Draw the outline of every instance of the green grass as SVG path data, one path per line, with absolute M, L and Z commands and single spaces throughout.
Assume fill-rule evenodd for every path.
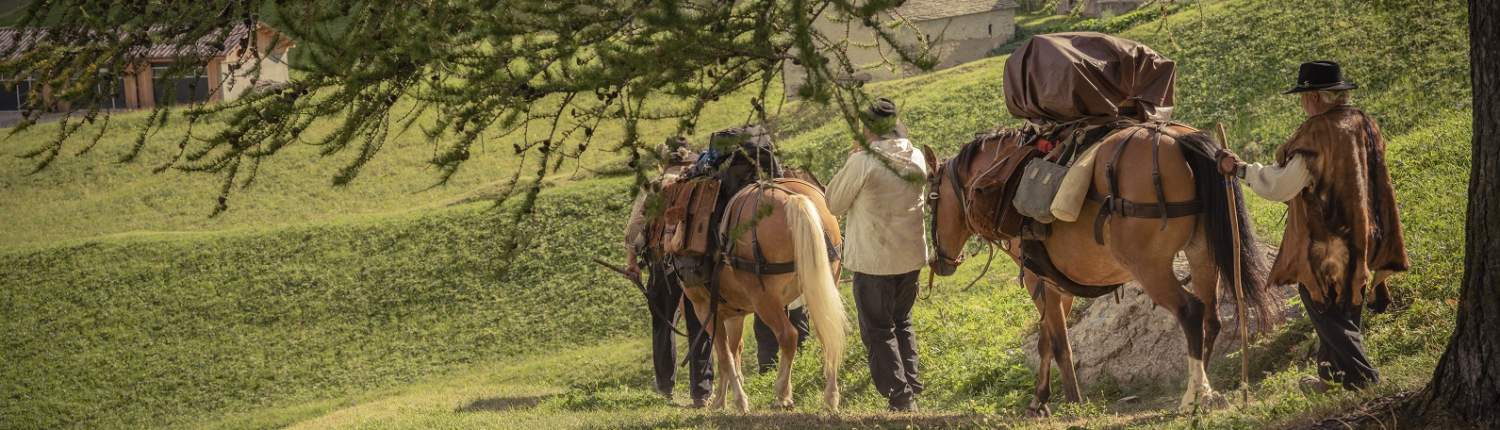
M 616 234 L 616 216 L 629 205 L 628 180 L 593 181 L 542 195 L 537 216 L 517 228 L 506 213 L 473 206 L 372 220 L 340 222 L 262 232 L 148 235 L 102 240 L 0 256 L 5 340 L 0 380 L 7 381 L 7 398 L 0 415 L 27 427 L 108 426 L 130 427 L 171 421 L 205 411 L 239 410 L 273 400 L 314 398 L 413 381 L 432 372 L 533 350 L 585 343 L 633 332 L 640 326 L 634 291 L 609 281 L 614 275 L 593 269 L 587 257 L 617 255 Z M 508 257 L 507 237 L 521 237 L 520 252 Z M 568 312 L 555 311 L 566 302 Z
M 1129 14 L 1100 21 L 1029 17 L 1031 29 L 1122 30 L 1179 62 L 1177 119 L 1205 128 L 1223 120 L 1241 151 L 1264 158 L 1301 121 L 1294 98 L 1280 95 L 1301 60 L 1335 58 L 1361 86 L 1355 100 L 1382 122 L 1390 144 L 1389 155 L 1414 268 L 1392 282 L 1401 300 L 1395 313 L 1369 318 L 1371 354 L 1389 382 L 1374 393 L 1304 396 L 1294 386 L 1304 369 L 1275 369 L 1259 383 L 1252 406 L 1190 419 L 1164 410 L 1181 392 L 1086 385 L 1087 404 L 1058 406 L 1055 421 L 1031 421 L 1016 416 L 1029 399 L 1033 373 L 1023 365 L 1022 338 L 1033 329 L 1035 312 L 1003 260 L 971 291 L 960 288 L 979 273 L 980 256 L 922 296 L 915 313 L 927 386 L 922 415 L 889 417 L 871 386 L 859 341 L 845 356 L 846 414 L 834 418 L 818 413 L 821 382 L 815 342 L 798 357 L 795 380 L 797 411 L 768 412 L 771 376 L 753 375 L 747 384 L 756 412 L 746 416 L 706 413 L 669 406 L 649 394 L 642 301 L 625 283 L 589 265 L 588 257 L 620 258 L 619 231 L 629 199 L 630 179 L 565 167 L 549 177 L 535 216 L 512 225 L 508 207 L 446 204 L 466 196 L 491 193 L 522 165 L 504 140 L 488 141 L 449 186 L 423 191 L 435 176 L 425 163 L 435 144 L 413 135 L 399 137 L 347 188 L 327 186 L 341 158 L 319 159 L 311 147 L 299 147 L 264 166 L 257 184 L 237 193 L 229 213 L 207 219 L 217 184 L 208 177 L 149 172 L 166 152 L 149 152 L 133 165 L 112 163 L 132 135 L 110 135 L 93 153 L 60 159 L 49 171 L 29 175 L 30 162 L 13 157 L 50 135 L 46 125 L 0 142 L 0 326 L 0 428 L 274 427 L 446 428 L 859 427 L 1270 427 L 1301 422 L 1377 395 L 1421 386 L 1451 331 L 1462 261 L 1462 231 L 1471 132 L 1464 6 L 1459 2 L 1304 0 L 1281 2 L 1233 0 L 1183 6 L 1164 24 Z M 1000 83 L 1004 56 L 873 87 L 899 101 L 915 140 L 950 155 L 977 131 L 1017 123 L 1006 114 Z M 809 166 L 826 179 L 844 160 L 848 130 L 827 111 L 790 103 L 776 121 L 789 162 Z M 1252 352 L 1259 363 L 1280 362 L 1309 348 L 1305 324 L 1293 323 Z M 737 98 L 713 107 L 698 134 L 743 121 L 748 104 Z M 1262 239 L 1275 243 L 1284 206 L 1250 198 Z M 1232 387 L 1236 360 L 1220 360 L 1211 374 L 1217 388 Z M 1111 400 L 1138 392 L 1148 397 L 1142 406 L 1119 407 Z M 620 155 L 601 151 L 588 163 L 623 164 Z M 651 124 L 646 139 L 664 137 L 671 124 Z M 172 142 L 181 128 L 165 130 L 152 141 Z M 600 130 L 604 148 L 619 131 Z M 114 119 L 126 123 L 143 119 L 132 113 Z
M 447 184 L 435 187 L 439 172 L 428 162 L 447 142 L 429 140 L 416 128 L 393 137 L 349 186 L 331 187 L 334 174 L 357 155 L 348 151 L 322 157 L 316 145 L 291 145 L 282 153 L 263 162 L 253 185 L 233 192 L 228 212 L 209 218 L 221 185 L 220 177 L 169 170 L 157 174 L 152 171 L 170 159 L 187 128 L 180 120 L 153 134 L 142 154 L 132 163 L 118 163 L 134 141 L 148 112 L 133 112 L 113 116 L 110 130 L 93 150 L 77 155 L 87 139 L 99 133 L 99 124 L 85 125 L 59 158 L 45 170 L 32 174 L 36 161 L 19 157 L 57 134 L 56 126 L 44 124 L 10 136 L 10 130 L 0 130 L 0 211 L 7 219 L 0 227 L 0 249 L 127 233 L 260 229 L 440 208 L 465 198 L 503 196 L 518 168 L 523 182 L 531 180 L 536 170 L 537 156 L 519 159 L 512 149 L 524 133 L 484 138 L 474 149 L 471 158 Z M 547 185 L 577 181 L 627 171 L 625 154 L 621 149 L 621 127 L 616 124 L 600 127 L 595 140 L 580 162 L 568 159 L 546 177 Z M 733 96 L 705 110 L 695 141 L 702 141 L 712 131 L 742 124 L 750 111 L 749 94 Z M 677 127 L 671 121 L 648 121 L 641 125 L 641 132 L 653 147 Z M 315 123 L 303 140 L 312 143 L 336 129 L 338 123 L 328 120 Z M 528 137 L 532 142 L 546 138 L 544 126 L 532 126 Z M 194 135 L 206 135 L 215 124 L 194 128 Z

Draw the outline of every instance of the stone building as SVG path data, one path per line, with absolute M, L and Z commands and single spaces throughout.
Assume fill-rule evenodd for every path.
M 995 49 L 1006 43 L 1015 34 L 1015 15 L 1018 5 L 1014 0 L 909 0 L 886 16 L 886 20 L 906 19 L 919 31 L 902 28 L 897 33 L 903 42 L 915 46 L 919 43 L 918 37 L 926 37 L 939 57 L 938 70 L 986 57 Z M 868 81 L 877 81 L 911 75 L 918 72 L 910 67 L 893 67 L 883 63 L 900 63 L 891 47 L 876 37 L 873 31 L 844 17 L 825 15 L 813 23 L 815 27 L 830 37 L 841 36 L 847 33 L 849 45 L 847 49 L 850 60 L 859 71 L 852 78 Z M 784 84 L 789 96 L 793 95 L 806 79 L 801 66 L 788 63 L 784 65 Z
M 101 70 L 100 73 L 113 75 L 98 90 L 107 95 L 99 104 L 99 108 L 116 110 L 153 108 L 165 104 L 184 104 L 235 100 L 252 88 L 269 86 L 288 82 L 291 77 L 286 55 L 294 45 L 291 40 L 270 27 L 257 23 L 252 26 L 241 24 L 192 44 L 156 44 L 133 56 L 131 65 L 120 71 Z M 30 97 L 39 96 L 46 100 L 48 111 L 65 111 L 83 107 L 73 106 L 66 100 L 51 100 L 52 92 L 47 88 L 33 88 L 33 80 L 28 77 L 0 77 L 8 81 L 0 87 L 0 112 L 22 110 Z M 19 29 L 0 29 L 0 52 L 9 52 L 16 55 L 36 40 L 36 33 Z M 164 77 L 180 53 L 191 53 L 205 58 L 204 64 L 194 68 L 195 73 L 169 78 Z

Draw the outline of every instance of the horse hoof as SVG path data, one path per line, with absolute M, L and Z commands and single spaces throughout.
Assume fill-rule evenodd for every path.
M 1179 408 L 1179 413 L 1186 415 L 1210 411 L 1226 407 L 1230 404 L 1227 399 L 1219 393 L 1211 391 L 1198 395 L 1196 402 L 1184 404 Z
M 794 409 L 794 403 L 790 400 L 786 400 L 784 401 L 779 401 L 773 404 L 771 408 L 778 410 L 790 410 Z
M 1200 397 L 1200 401 L 1204 406 L 1205 409 L 1215 410 L 1224 408 L 1229 406 L 1229 402 L 1227 398 L 1220 393 L 1211 391 Z
M 1046 418 L 1050 417 L 1050 408 L 1044 404 L 1037 406 L 1028 406 L 1026 412 L 1026 416 L 1030 418 Z

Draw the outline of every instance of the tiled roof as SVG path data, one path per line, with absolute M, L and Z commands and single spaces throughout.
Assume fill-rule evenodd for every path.
M 909 20 L 916 21 L 922 21 L 968 15 L 996 10 L 1015 8 L 1019 5 L 1013 0 L 909 0 L 897 8 L 897 13 Z
M 11 28 L 0 28 L 0 53 L 14 52 L 18 53 L 22 51 L 30 49 L 39 35 L 46 34 L 40 31 L 23 31 L 19 29 Z
M 180 53 L 191 55 L 195 54 L 207 56 L 219 56 L 238 48 L 240 41 L 250 34 L 249 27 L 243 24 L 237 24 L 226 33 L 221 31 L 208 34 L 202 37 L 191 46 L 181 46 L 177 44 L 168 43 L 156 44 L 146 49 L 142 56 L 148 58 L 171 58 L 176 56 Z
M 250 27 L 243 24 L 237 24 L 226 32 L 220 31 L 203 36 L 190 46 L 171 43 L 161 43 L 139 49 L 132 54 L 136 57 L 153 58 L 172 58 L 179 54 L 213 56 L 223 55 L 239 47 L 240 41 L 250 35 Z M 31 30 L 11 28 L 0 28 L 0 54 L 8 53 L 13 57 L 31 48 L 36 41 L 46 34 L 46 30 Z

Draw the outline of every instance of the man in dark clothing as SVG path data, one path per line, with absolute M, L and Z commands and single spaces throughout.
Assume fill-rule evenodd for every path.
M 779 344 L 773 331 L 757 317 L 753 324 L 757 346 L 758 372 L 762 373 L 776 370 L 779 359 Z M 793 307 L 787 310 L 791 324 L 798 333 L 798 347 L 799 350 L 809 335 L 809 320 L 803 306 Z
M 646 291 L 652 322 L 653 360 L 657 391 L 670 399 L 674 388 L 677 353 L 672 325 L 680 308 L 685 315 L 686 334 L 690 337 L 688 349 L 690 380 L 690 393 L 694 407 L 702 407 L 707 401 L 711 391 L 713 373 L 710 365 L 711 343 L 702 328 L 690 302 L 682 300 L 681 279 L 675 274 L 667 273 L 663 257 L 652 252 L 656 247 L 648 245 L 647 231 L 652 217 L 647 208 L 652 200 L 659 200 L 658 190 L 680 179 L 683 171 L 697 156 L 688 149 L 686 139 L 675 137 L 670 139 L 658 150 L 663 166 L 658 182 L 642 189 L 632 207 L 625 233 L 628 275 L 638 281 L 641 264 L 646 266 L 649 274 Z M 644 255 L 644 262 L 637 255 Z
M 1336 306 L 1325 307 L 1307 306 L 1307 316 L 1313 324 L 1319 340 L 1319 345 L 1316 355 L 1318 377 L 1324 381 L 1333 381 L 1342 383 L 1343 387 L 1350 390 L 1364 388 L 1379 382 L 1379 373 L 1365 355 L 1365 349 L 1363 345 L 1361 307 L 1357 306 L 1348 307 Z M 1327 386 L 1312 380 L 1306 380 L 1303 385 L 1321 392 Z M 1306 288 L 1298 286 L 1303 303 L 1314 303 Z
M 899 411 L 911 407 L 912 399 L 925 389 L 918 377 L 918 363 L 914 331 L 911 324 L 911 313 L 918 291 L 918 270 L 894 276 L 871 275 L 858 272 L 853 273 L 854 298 L 858 311 L 858 319 L 862 341 L 866 346 L 872 377 L 878 389 L 891 399 L 891 408 Z
M 694 408 L 705 405 L 711 393 L 713 374 L 710 359 L 712 354 L 710 339 L 703 330 L 691 302 L 682 300 L 682 288 L 679 279 L 665 272 L 663 263 L 649 264 L 649 278 L 647 292 L 652 320 L 652 339 L 653 361 L 658 392 L 670 399 L 675 385 L 675 371 L 678 364 L 674 333 L 669 321 L 678 321 L 676 315 L 680 305 L 688 339 L 689 388 Z
M 1362 305 L 1380 312 L 1391 300 L 1386 278 L 1409 268 L 1394 190 L 1385 161 L 1385 143 L 1373 118 L 1352 105 L 1349 92 L 1358 86 L 1343 79 L 1339 64 L 1329 61 L 1313 61 L 1301 65 L 1296 86 L 1286 93 L 1300 93 L 1302 107 L 1308 117 L 1293 136 L 1276 151 L 1277 162 L 1273 165 L 1247 164 L 1228 151 L 1220 152 L 1220 172 L 1243 178 L 1251 190 L 1264 198 L 1287 203 L 1288 212 L 1282 245 L 1270 274 L 1270 282 L 1279 285 L 1297 284 L 1303 305 L 1319 336 L 1318 379 L 1304 379 L 1304 385 L 1313 390 L 1325 390 L 1329 381 L 1349 389 L 1364 388 L 1379 383 L 1379 375 L 1364 352 L 1361 319 Z

